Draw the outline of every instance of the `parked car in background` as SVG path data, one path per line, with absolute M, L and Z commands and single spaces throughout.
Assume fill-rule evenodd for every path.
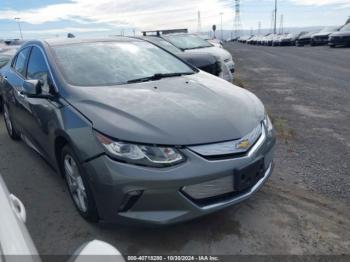
M 269 34 L 266 38 L 265 45 L 270 46 L 274 45 L 273 44 L 273 40 L 275 39 L 276 35 L 277 34 Z
M 12 57 L 16 52 L 17 48 L 3 48 L 5 49 L 0 49 L 0 69 L 6 65 L 10 60 Z
M 256 40 L 256 36 L 254 35 L 252 36 L 248 38 L 250 39 L 247 39 L 246 43 L 252 45 L 254 45 Z
M 0 216 L 0 262 L 15 261 L 40 262 L 41 260 L 39 254 L 25 225 L 27 215 L 26 210 L 21 200 L 14 195 L 9 193 L 8 189 L 1 175 L 0 176 L 0 205 L 1 209 Z M 125 261 L 119 251 L 112 246 L 104 242 L 95 240 L 86 243 L 76 250 L 73 256 L 69 261 L 74 262 L 80 262 L 89 260 L 89 255 L 95 258 L 100 256 L 105 258 L 108 256 L 113 259 L 107 261 L 123 262 Z
M 185 52 L 171 44 L 171 43 L 159 37 L 150 36 L 146 36 L 141 38 L 162 48 L 175 55 L 194 66 L 204 71 L 214 75 L 219 76 L 225 68 L 221 64 L 220 60 L 213 55 L 206 53 L 195 53 Z
M 272 46 L 280 46 L 281 44 L 282 39 L 284 36 L 284 34 L 276 34 L 278 35 L 274 35 L 272 42 Z
M 311 46 L 322 45 L 326 45 L 328 44 L 329 36 L 333 33 L 338 31 L 340 27 L 336 27 L 332 26 L 334 27 L 326 27 L 324 28 L 320 31 L 312 35 L 311 40 Z
M 181 30 L 175 29 L 176 30 L 156 31 L 151 31 L 143 32 L 144 36 L 151 35 L 159 37 L 169 42 L 178 48 L 188 53 L 207 53 L 216 57 L 221 63 L 222 69 L 222 73 L 220 73 L 220 77 L 230 82 L 232 82 L 235 69 L 235 64 L 233 60 L 232 55 L 227 51 L 225 49 L 216 47 L 209 43 L 209 42 L 194 34 L 186 33 L 187 29 L 183 29 L 183 32 L 178 32 Z
M 299 34 L 291 33 L 286 33 L 288 34 L 284 34 L 281 38 L 280 42 L 280 46 L 295 46 L 296 39 L 299 37 Z
M 9 136 L 13 139 L 21 139 L 42 156 L 66 179 L 68 190 L 75 206 L 82 217 L 93 222 L 101 220 L 109 222 L 148 223 L 158 225 L 171 224 L 196 218 L 238 203 L 250 197 L 262 187 L 272 173 L 273 167 L 273 155 L 276 138 L 274 129 L 262 103 L 255 95 L 224 80 L 190 66 L 175 56 L 151 43 L 138 39 L 124 38 L 94 40 L 73 38 L 64 40 L 30 41 L 23 45 L 12 60 L 3 69 L 0 85 L 4 88 L 4 119 Z
M 222 48 L 223 48 L 223 42 L 221 40 L 217 39 L 207 38 L 206 40 L 211 44 L 215 46 L 215 47 Z
M 253 36 L 242 36 L 238 38 L 238 42 L 243 43 L 247 43 L 247 41 Z
M 329 43 L 328 43 L 330 47 L 343 46 L 350 46 L 350 22 L 339 29 L 340 30 L 329 35 Z
M 315 32 L 306 32 L 302 34 L 297 38 L 296 42 L 296 46 L 301 47 L 306 45 L 310 45 L 311 44 L 311 40 L 312 36 Z
M 223 41 L 217 38 L 213 38 L 208 36 L 209 35 L 203 34 L 195 34 L 198 36 L 207 41 L 211 44 L 216 47 L 223 48 Z

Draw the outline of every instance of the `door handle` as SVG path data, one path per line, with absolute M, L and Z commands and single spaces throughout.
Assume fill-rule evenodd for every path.
M 16 90 L 17 93 L 20 97 L 24 98 L 25 96 L 23 93 L 23 91 Z

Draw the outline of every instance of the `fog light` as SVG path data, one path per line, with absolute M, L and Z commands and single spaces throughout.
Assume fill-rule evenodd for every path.
M 129 192 L 125 195 L 123 200 L 119 208 L 119 212 L 125 212 L 131 209 L 141 196 L 143 192 L 142 190 L 136 190 L 138 191 L 133 191 Z

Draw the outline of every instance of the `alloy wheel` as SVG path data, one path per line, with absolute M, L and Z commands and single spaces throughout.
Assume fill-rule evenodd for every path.
M 76 205 L 81 212 L 85 213 L 88 209 L 88 205 L 86 189 L 85 187 L 76 162 L 71 155 L 67 154 L 64 158 L 64 164 L 65 174 L 69 189 L 73 199 Z

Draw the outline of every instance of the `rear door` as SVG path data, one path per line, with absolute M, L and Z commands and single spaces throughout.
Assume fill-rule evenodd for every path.
M 47 156 L 49 149 L 48 147 L 49 143 L 49 127 L 53 119 L 56 119 L 55 112 L 56 104 L 46 98 L 31 98 L 27 96 L 23 96 L 23 103 L 22 103 L 18 113 L 21 119 L 23 127 L 23 131 L 27 139 L 29 139 L 30 144 L 34 149 Z M 53 88 L 53 83 L 49 69 L 43 51 L 38 46 L 33 46 L 29 56 L 26 75 L 26 79 L 31 80 L 40 80 L 42 84 L 42 95 L 49 95 Z

